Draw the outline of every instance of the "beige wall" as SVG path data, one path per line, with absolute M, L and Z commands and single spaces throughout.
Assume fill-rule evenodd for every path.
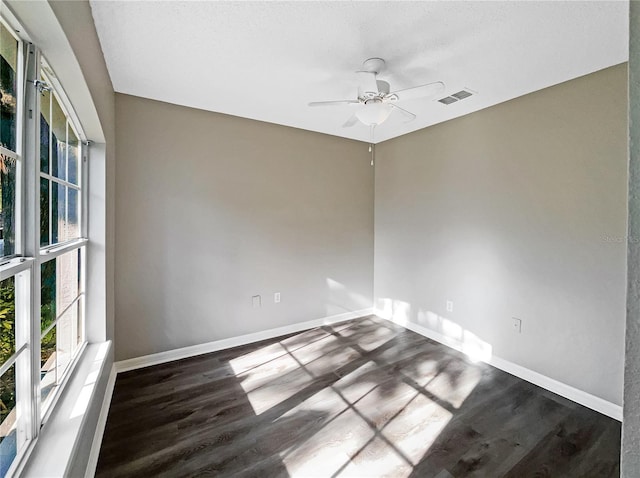
M 492 354 L 620 405 L 621 401 L 624 341 L 627 146 L 626 65 L 620 65 L 556 86 L 378 145 L 375 176 L 375 294 L 377 307 L 390 307 L 398 315 L 444 334 L 492 346 Z M 522 318 L 522 334 L 512 332 L 511 317 Z M 446 300 L 454 301 L 453 312 L 446 312 Z
M 125 359 L 371 307 L 373 270 L 373 170 L 365 143 L 118 94 L 116 98 L 118 169 L 116 183 L 116 360 Z M 252 309 L 252 295 L 262 295 L 262 308 Z M 281 304 L 274 304 L 273 293 L 281 292 Z

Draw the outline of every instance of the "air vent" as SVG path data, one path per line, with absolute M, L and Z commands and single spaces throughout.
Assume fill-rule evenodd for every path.
M 439 100 L 438 101 L 446 105 L 448 105 L 457 101 L 458 101 L 458 99 L 451 96 L 447 97 L 446 97 Z
M 473 94 L 471 91 L 467 90 L 462 90 L 458 92 L 446 97 L 439 100 L 438 101 L 443 104 L 448 105 L 472 96 Z
M 465 99 L 466 98 L 473 95 L 472 94 L 470 91 L 463 90 L 451 95 L 459 100 Z

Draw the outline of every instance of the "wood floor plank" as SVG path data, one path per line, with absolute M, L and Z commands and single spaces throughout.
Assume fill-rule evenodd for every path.
M 461 354 L 396 325 L 373 317 L 369 317 L 120 374 L 117 378 L 97 468 L 97 477 L 184 477 L 201 476 L 234 477 L 386 476 L 395 477 L 499 477 L 558 476 L 613 477 L 619 474 L 620 423 L 484 364 L 474 364 Z
M 578 408 L 570 413 L 567 417 L 557 424 L 517 465 L 512 468 L 506 476 L 511 477 L 535 477 L 558 476 L 568 477 L 589 476 L 619 476 L 619 461 L 613 454 L 619 454 L 620 430 L 610 419 L 584 408 Z M 606 433 L 608 440 L 601 440 Z

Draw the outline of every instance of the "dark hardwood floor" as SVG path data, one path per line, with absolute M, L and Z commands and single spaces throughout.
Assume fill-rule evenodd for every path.
M 470 363 L 463 355 L 385 320 L 369 317 L 254 344 L 120 374 L 117 379 L 98 464 L 97 477 L 180 477 L 203 476 L 240 477 L 440 477 L 619 477 L 620 423 L 487 365 Z

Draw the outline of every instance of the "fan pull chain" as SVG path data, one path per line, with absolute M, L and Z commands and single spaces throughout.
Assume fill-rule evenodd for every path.
M 374 136 L 375 124 L 371 124 L 370 129 L 370 138 L 369 151 L 371 154 L 371 166 L 374 166 L 375 151 L 374 144 Z

